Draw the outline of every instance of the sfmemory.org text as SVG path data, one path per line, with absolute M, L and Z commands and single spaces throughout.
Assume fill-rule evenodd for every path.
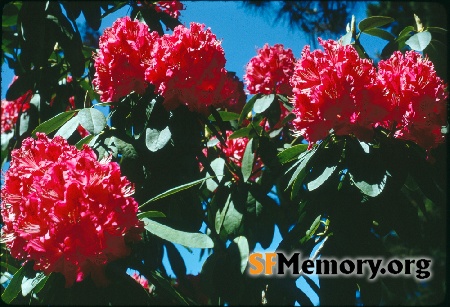
M 388 260 L 380 258 L 340 259 L 325 258 L 312 260 L 307 258 L 301 260 L 299 251 L 288 256 L 280 252 L 273 253 L 252 253 L 249 257 L 249 262 L 248 273 L 251 275 L 283 275 L 289 273 L 294 275 L 305 274 L 309 275 L 314 274 L 325 276 L 353 276 L 355 275 L 368 276 L 370 280 L 374 280 L 381 275 L 398 276 L 413 276 L 420 280 L 431 278 L 431 260 L 424 257 L 404 259 L 390 259 Z

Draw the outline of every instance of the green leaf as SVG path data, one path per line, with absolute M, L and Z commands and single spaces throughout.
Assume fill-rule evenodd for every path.
M 401 38 L 408 36 L 410 36 L 410 33 L 416 30 L 414 28 L 413 26 L 408 26 L 404 28 L 399 34 L 397 38 L 398 41 Z
M 217 179 L 218 183 L 219 182 L 223 179 L 224 172 L 225 160 L 222 158 L 215 158 L 210 164 L 211 167 L 215 174 L 211 174 L 207 173 L 207 177 L 206 184 L 208 190 L 212 192 L 218 187 L 218 185 L 216 181 L 212 179 L 211 175 L 214 175 Z
M 142 212 L 137 214 L 137 218 L 139 219 L 146 218 L 165 217 L 167 216 L 163 213 L 159 211 L 145 211 L 147 212 Z
M 49 134 L 59 128 L 66 123 L 69 119 L 73 117 L 77 112 L 76 110 L 72 110 L 74 111 L 69 111 L 61 113 L 57 115 L 42 123 L 32 131 L 32 136 L 35 137 L 37 132 L 42 132 L 48 135 Z
M 233 201 L 232 199 L 229 203 L 228 208 L 225 213 L 225 215 L 222 226 L 226 233 L 232 236 L 233 236 L 237 235 L 241 227 L 242 220 L 244 215 L 237 210 L 236 209 Z
M 144 222 L 144 228 L 153 234 L 161 238 L 169 241 L 175 243 L 183 245 L 187 247 L 196 248 L 214 248 L 214 243 L 211 238 L 207 235 L 202 233 L 191 233 L 179 231 L 162 224 L 156 222 L 147 218 L 140 219 Z
M 247 117 L 248 113 L 252 111 L 254 105 L 256 100 L 261 96 L 260 94 L 256 94 L 245 104 L 241 113 L 238 121 L 238 125 L 241 125 L 244 119 Z
M 320 215 L 316 217 L 316 218 L 309 229 L 309 230 L 306 231 L 306 235 L 300 240 L 301 245 L 302 244 L 309 240 L 315 233 L 319 227 L 320 225 L 320 223 L 321 215 Z
M 289 183 L 288 186 L 292 183 L 291 199 L 292 199 L 297 195 L 300 188 L 307 174 L 307 169 L 308 163 L 313 156 L 313 154 L 316 152 L 312 150 L 304 153 L 303 158 L 302 156 L 302 161 L 296 170 Z
M 264 95 L 256 100 L 253 107 L 253 111 L 258 114 L 264 112 L 275 100 L 275 94 L 270 94 L 268 95 Z
M 17 268 L 7 263 L 2 261 L 1 263 L 0 261 L 0 266 L 4 267 L 6 270 L 7 271 L 14 275 L 18 270 Z
M 140 209 L 147 204 L 163 198 L 184 190 L 188 189 L 203 182 L 207 180 L 212 177 L 206 177 L 208 178 L 204 178 L 188 183 L 172 188 L 154 197 L 147 201 L 143 204 L 139 206 L 139 210 Z
M 240 268 L 241 273 L 243 274 L 247 266 L 249 254 L 249 246 L 247 238 L 244 236 L 239 236 L 234 239 L 233 242 L 236 243 L 239 250 L 240 256 L 241 257 Z
M 73 117 L 62 126 L 55 134 L 55 136 L 61 136 L 65 139 L 68 139 L 73 133 L 77 128 L 79 124 L 80 124 L 79 119 L 76 115 L 75 117 Z
M 24 276 L 22 280 L 21 287 L 23 297 L 24 296 L 28 295 L 34 288 L 40 284 L 40 288 L 42 288 L 45 283 L 48 279 L 49 276 L 46 276 L 44 273 L 40 272 L 36 272 L 36 273 L 35 277 L 31 278 Z
M 347 32 L 346 34 L 342 36 L 339 40 L 339 43 L 343 46 L 345 46 L 351 44 L 352 37 L 352 33 L 351 32 Z
M 242 137 L 248 137 L 251 131 L 252 131 L 252 127 L 251 126 L 247 126 L 247 127 L 242 128 L 238 130 L 233 133 L 228 137 L 230 140 Z
M 395 40 L 395 36 L 389 32 L 385 30 L 377 28 L 373 28 L 371 29 L 367 29 L 364 33 L 368 34 L 369 35 L 375 36 L 388 41 L 392 41 Z
M 424 31 L 415 34 L 408 39 L 405 43 L 409 46 L 414 50 L 418 51 L 422 51 L 427 47 L 430 42 L 432 37 L 429 31 Z
M 338 166 L 333 166 L 329 167 L 326 167 L 322 174 L 321 174 L 315 179 L 307 183 L 307 187 L 309 191 L 315 190 L 315 189 L 319 187 L 333 174 L 337 167 Z
M 395 21 L 394 19 L 390 17 L 380 16 L 372 16 L 367 18 L 360 21 L 358 25 L 359 31 L 364 32 L 369 29 L 380 27 L 386 25 Z
M 75 147 L 80 150 L 82 149 L 84 144 L 88 144 L 95 136 L 91 134 L 83 138 L 75 144 Z
M 250 177 L 252 173 L 254 160 L 254 154 L 252 151 L 253 139 L 251 139 L 247 144 L 243 155 L 242 162 L 241 170 L 242 172 L 244 182 L 247 182 Z
M 10 304 L 17 296 L 21 291 L 21 284 L 23 279 L 25 275 L 25 271 L 24 267 L 21 267 L 14 275 L 11 280 L 9 284 L 2 294 L 1 297 L 4 302 L 8 304 Z
M 307 150 L 308 146 L 307 144 L 298 144 L 284 150 L 277 155 L 280 163 L 284 164 L 293 160 L 297 158 L 299 155 Z
M 371 197 L 375 197 L 377 196 L 383 191 L 386 184 L 387 176 L 387 174 L 384 175 L 382 179 L 379 183 L 370 184 L 365 181 L 356 181 L 353 177 L 351 173 L 350 175 L 350 179 L 359 189 L 362 193 Z
M 438 27 L 427 27 L 426 30 L 430 32 L 438 33 L 442 34 L 447 35 L 448 32 L 447 29 L 442 28 Z
M 230 121 L 239 119 L 240 116 L 241 115 L 233 112 L 219 111 L 220 117 L 221 117 L 223 121 Z M 208 118 L 209 120 L 214 121 L 216 120 L 213 115 L 210 115 Z
M 102 112 L 96 109 L 92 108 L 86 108 L 81 110 L 80 110 L 78 114 L 80 124 L 91 134 L 97 135 L 98 134 L 104 129 L 107 123 L 106 119 Z
M 146 129 L 146 140 L 145 138 L 147 148 L 151 151 L 155 152 L 161 149 L 168 143 L 172 136 L 169 127 L 167 127 L 162 130 L 160 130 L 149 128 Z
M 220 231 L 222 227 L 228 208 L 231 202 L 231 194 L 229 194 L 224 206 L 222 210 L 218 209 L 216 213 L 215 224 L 215 229 L 217 234 L 220 234 Z

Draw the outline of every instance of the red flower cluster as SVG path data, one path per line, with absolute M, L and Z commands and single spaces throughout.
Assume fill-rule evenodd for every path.
M 149 33 L 146 25 L 137 21 L 132 21 L 127 17 L 116 20 L 111 28 L 107 28 L 100 38 L 99 51 L 94 64 L 96 71 L 93 83 L 96 89 L 101 95 L 101 101 L 116 101 L 134 91 L 139 94 L 143 94 L 149 82 L 155 86 L 155 92 L 165 97 L 164 105 L 169 111 L 182 104 L 186 105 L 190 110 L 208 115 L 210 106 L 233 110 L 239 112 L 246 99 L 242 82 L 226 71 L 224 51 L 213 33 L 202 24 L 191 23 L 189 28 L 180 25 L 176 27 L 171 35 L 167 34 L 161 37 L 155 32 Z
M 151 8 L 155 9 L 158 12 L 163 12 L 168 14 L 174 18 L 178 18 L 180 15 L 180 10 L 184 10 L 185 9 L 183 5 L 180 1 L 147 1 L 143 0 L 145 1 L 137 1 L 138 6 L 144 7 Z
M 436 74 L 432 62 L 413 51 L 407 51 L 404 56 L 401 52 L 397 51 L 387 60 L 378 63 L 378 76 L 377 81 L 384 91 L 384 95 L 387 100 L 389 113 L 381 124 L 386 128 L 396 130 L 395 135 L 397 137 L 413 141 L 424 148 L 428 149 L 436 146 L 444 141 L 444 136 L 441 132 L 441 128 L 446 125 L 446 101 L 448 94 L 442 81 Z
M 140 94 L 143 94 L 147 86 L 145 79 L 146 64 L 149 60 L 154 42 L 160 36 L 155 32 L 150 33 L 147 25 L 138 21 L 132 21 L 128 16 L 115 21 L 112 27 L 106 29 L 100 38 L 99 43 L 99 49 L 97 54 L 94 58 L 94 66 L 96 70 L 93 84 L 97 91 L 101 96 L 101 100 L 105 102 L 114 102 L 134 91 Z
M 446 122 L 446 93 L 441 79 L 437 77 L 431 62 L 421 57 L 417 52 L 411 51 L 404 56 L 399 52 L 394 53 L 389 60 L 379 62 L 378 72 L 370 61 L 359 58 L 358 53 L 351 45 L 343 46 L 331 40 L 324 41 L 318 38 L 325 51 L 317 50 L 311 53 L 308 45 L 303 49 L 301 58 L 296 62 L 291 82 L 293 89 L 294 114 L 298 116 L 293 122 L 295 128 L 300 131 L 311 144 L 325 137 L 332 128 L 337 135 L 352 134 L 362 140 L 368 141 L 372 140 L 373 128 L 379 125 L 396 130 L 395 136 L 415 141 L 426 149 L 434 147 L 444 139 L 440 129 Z
M 296 63 L 291 82 L 294 94 L 294 108 L 293 113 L 298 116 L 293 122 L 295 128 L 301 132 L 309 142 L 313 143 L 323 138 L 328 134 L 329 130 L 333 128 L 336 134 L 346 134 L 353 133 L 358 137 L 365 140 L 369 139 L 373 130 L 371 118 L 380 113 L 384 115 L 383 108 L 378 106 L 375 83 L 376 77 L 376 70 L 369 60 L 359 58 L 358 53 L 351 45 L 343 46 L 332 40 L 323 41 L 319 37 L 319 42 L 323 47 L 325 51 L 317 50 L 310 52 L 309 46 L 305 46 L 300 59 Z
M 229 161 L 240 167 L 242 166 L 242 161 L 245 150 L 247 145 L 249 141 L 247 138 L 238 138 L 230 139 L 229 137 L 234 131 L 226 131 L 226 136 L 227 138 L 225 142 L 226 146 L 224 148 L 220 142 L 215 146 L 221 151 L 222 151 Z M 261 159 L 258 157 L 254 162 L 253 171 L 255 174 L 250 178 L 254 180 L 261 175 L 260 169 L 261 169 L 263 165 Z M 207 148 L 203 149 L 203 154 L 207 155 Z M 217 138 L 215 137 L 210 139 L 213 140 Z
M 18 118 L 19 113 L 27 111 L 30 107 L 30 102 L 33 95 L 32 91 L 30 90 L 24 94 L 20 97 L 13 101 L 8 101 L 5 99 L 1 101 L 1 108 L 0 131 L 1 134 L 9 132 L 13 130 Z M 14 75 L 13 82 L 19 77 L 15 76 Z
M 145 74 L 147 81 L 156 86 L 155 90 L 165 98 L 164 103 L 165 108 L 170 110 L 184 104 L 192 111 L 209 115 L 209 106 L 226 106 L 228 102 L 234 103 L 241 100 L 242 94 L 235 85 L 236 80 L 230 77 L 225 68 L 225 58 L 223 49 L 216 37 L 209 28 L 204 31 L 204 24 L 190 23 L 190 29 L 180 25 L 175 28 L 172 35 L 167 34 L 162 37 L 155 44 L 150 64 Z
M 279 94 L 288 95 L 292 95 L 292 88 L 289 81 L 294 69 L 295 58 L 290 48 L 285 50 L 283 44 L 276 44 L 272 47 L 265 43 L 264 47 L 257 51 L 258 54 L 250 60 L 246 67 L 246 72 L 244 76 L 248 92 L 251 94 L 255 94 L 259 93 L 264 94 L 271 94 L 275 93 Z
M 143 229 L 136 215 L 139 206 L 131 196 L 134 191 L 132 184 L 126 178 L 121 176 L 119 165 L 106 159 L 98 162 L 94 151 L 85 145 L 81 151 L 70 145 L 61 136 L 49 140 L 45 134 L 37 133 L 37 140 L 30 138 L 24 140 L 21 148 L 13 151 L 10 167 L 5 174 L 5 183 L 1 190 L 1 213 L 3 220 L 3 238 L 13 257 L 21 260 L 34 261 L 34 269 L 42 271 L 47 274 L 51 272 L 60 272 L 65 276 L 67 287 L 89 275 L 99 286 L 108 283 L 103 273 L 104 265 L 108 262 L 128 255 L 130 250 L 125 243 L 139 240 Z

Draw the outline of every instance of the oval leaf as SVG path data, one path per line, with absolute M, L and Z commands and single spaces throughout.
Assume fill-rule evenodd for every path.
M 55 136 L 61 136 L 65 139 L 68 139 L 73 133 L 77 128 L 80 123 L 79 122 L 79 118 L 75 116 L 76 117 L 73 117 L 67 122 L 56 132 Z
M 320 175 L 315 179 L 306 184 L 309 191 L 315 190 L 316 189 L 322 185 L 334 172 L 336 170 L 337 166 L 333 166 L 329 167 L 326 167 L 322 174 Z
M 243 177 L 243 180 L 246 182 L 250 177 L 252 173 L 254 160 L 254 155 L 252 151 L 253 138 L 247 144 L 243 156 L 241 169 Z
M 260 98 L 256 99 L 256 100 L 253 107 L 253 111 L 256 113 L 261 113 L 265 111 L 274 101 L 275 100 L 275 96 L 274 94 L 270 94 L 268 95 L 264 95 Z
M 84 144 L 89 144 L 89 143 L 95 136 L 91 134 L 83 138 L 75 144 L 75 147 L 80 150 L 82 149 Z
M 281 152 L 277 155 L 280 163 L 283 164 L 293 160 L 298 157 L 298 155 L 306 151 L 309 145 L 305 144 L 299 144 L 291 147 Z
M 75 115 L 77 111 L 73 110 L 74 111 L 69 111 L 61 113 L 42 123 L 32 131 L 32 136 L 35 137 L 37 132 L 42 132 L 46 134 L 49 134 L 59 128 L 63 125 L 71 118 Z
M 343 46 L 349 45 L 351 42 L 352 38 L 352 34 L 351 32 L 347 32 L 346 34 L 342 36 L 339 40 L 339 43 Z
M 144 222 L 144 228 L 153 234 L 161 238 L 169 241 L 175 243 L 180 244 L 187 247 L 196 248 L 214 248 L 214 243 L 211 238 L 207 235 L 202 233 L 191 233 L 179 231 L 162 224 L 156 222 L 147 218 L 140 219 Z
M 251 112 L 257 98 L 258 99 L 260 96 L 260 94 L 256 94 L 245 104 L 241 113 L 238 121 L 238 125 L 241 125 L 244 119 L 247 118 L 248 113 Z
M 358 27 L 361 32 L 365 32 L 366 30 L 383 26 L 395 21 L 394 19 L 390 17 L 380 16 L 374 16 L 361 20 L 363 21 L 359 22 Z
M 249 246 L 247 238 L 244 236 L 239 236 L 234 239 L 233 242 L 237 244 L 239 251 L 241 259 L 240 266 L 241 273 L 245 273 L 244 272 L 247 266 L 249 254 Z
M 239 119 L 240 115 L 236 113 L 232 112 L 220 111 L 218 112 L 223 122 L 224 121 L 230 121 Z M 208 118 L 209 120 L 214 121 L 216 120 L 213 115 L 210 115 Z
M 159 211 L 145 211 L 147 212 L 142 212 L 137 214 L 138 219 L 147 218 L 164 217 L 166 217 L 167 216 L 163 213 Z
M 23 279 L 25 275 L 25 271 L 24 267 L 21 267 L 14 275 L 11 280 L 6 289 L 4 289 L 3 294 L 2 292 L 1 298 L 5 303 L 10 304 L 17 296 L 21 290 L 21 284 Z
M 139 206 L 139 209 L 151 202 L 155 201 L 160 199 L 171 195 L 181 191 L 192 187 L 205 181 L 206 180 L 210 179 L 212 177 L 206 177 L 208 178 L 203 178 L 192 182 L 175 187 L 164 192 L 158 195 L 147 201 L 143 204 Z
M 377 28 L 373 28 L 371 29 L 367 29 L 364 33 L 368 34 L 369 35 L 375 36 L 388 41 L 391 41 L 395 40 L 395 36 L 389 32 L 382 29 Z
M 422 51 L 427 47 L 430 42 L 432 37 L 429 31 L 424 31 L 415 34 L 408 39 L 405 43 L 414 50 L 418 51 Z
M 381 193 L 384 189 L 385 185 L 386 185 L 387 175 L 385 174 L 381 181 L 379 183 L 371 184 L 364 181 L 355 181 L 352 176 L 350 176 L 351 180 L 359 189 L 362 193 L 371 197 L 375 197 Z
M 168 143 L 171 138 L 171 133 L 168 126 L 162 130 L 161 131 L 156 129 L 147 128 L 146 131 L 146 145 L 149 150 L 153 152 L 157 151 L 162 148 Z
M 78 115 L 80 124 L 91 134 L 95 135 L 100 133 L 105 127 L 107 123 L 106 119 L 102 112 L 96 109 L 92 108 L 86 108 L 81 110 L 80 110 Z
M 224 172 L 225 160 L 221 158 L 217 158 L 211 162 L 210 165 L 215 174 L 214 174 L 217 179 L 218 183 L 219 182 L 223 179 Z M 213 179 L 211 179 L 211 174 L 207 173 L 207 177 L 210 178 L 206 180 L 206 183 L 207 189 L 213 192 L 218 186 L 217 182 Z

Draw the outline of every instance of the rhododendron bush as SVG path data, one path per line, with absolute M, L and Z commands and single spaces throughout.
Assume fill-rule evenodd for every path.
M 262 43 L 241 73 L 225 69 L 227 56 L 214 30 L 200 20 L 182 24 L 178 19 L 185 7 L 180 1 L 80 2 L 80 7 L 68 1 L 34 2 L 9 2 L 3 21 L 3 34 L 15 36 L 14 49 L 2 44 L 3 58 L 16 74 L 1 104 L 1 162 L 10 164 L 2 174 L 1 203 L 3 301 L 16 304 L 75 305 L 246 304 L 311 305 L 310 291 L 316 292 L 321 304 L 407 304 L 414 298 L 429 305 L 445 299 L 445 238 L 446 186 L 447 76 L 439 76 L 428 52 L 441 28 L 423 27 L 420 20 L 397 35 L 382 28 L 395 21 L 389 17 L 376 16 L 348 24 L 341 37 L 330 39 L 317 38 L 318 48 L 305 45 L 299 55 L 281 44 Z M 375 280 L 354 276 L 328 278 L 319 276 L 319 288 L 308 275 L 302 275 L 312 290 L 297 284 L 295 275 L 254 277 L 248 274 L 248 256 L 256 249 L 268 249 L 277 239 L 276 251 L 299 252 L 305 257 L 354 258 L 428 257 L 433 260 L 432 279 L 420 283 L 413 278 L 380 277 Z M 76 20 L 83 13 L 88 27 L 98 31 L 104 17 L 127 5 L 129 15 L 118 18 L 99 35 L 97 49 L 83 44 Z M 387 40 L 380 59 L 370 59 L 359 36 L 374 35 Z M 192 264 L 178 252 L 180 247 L 199 251 L 206 258 L 198 275 L 190 274 Z

